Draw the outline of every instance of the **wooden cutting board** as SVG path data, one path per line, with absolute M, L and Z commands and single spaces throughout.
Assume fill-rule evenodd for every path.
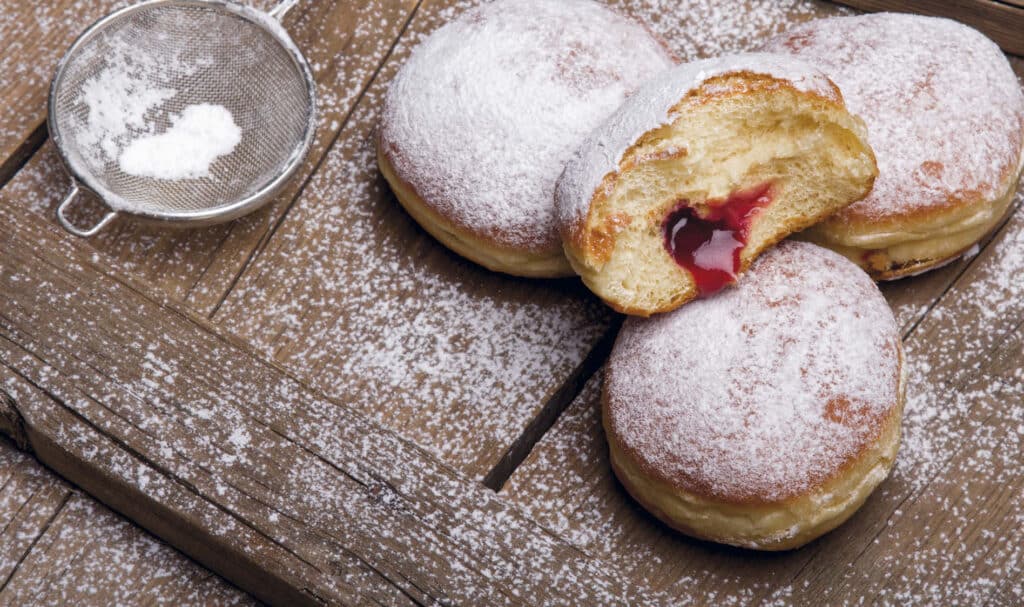
M 466 263 L 436 244 L 401 211 L 375 168 L 370 143 L 382 92 L 417 40 L 469 6 L 452 0 L 301 1 L 284 24 L 314 64 L 323 110 L 316 142 L 299 178 L 272 206 L 233 224 L 190 232 L 163 232 L 122 222 L 92 241 L 73 240 L 54 226 L 53 209 L 68 186 L 43 125 L 46 80 L 63 47 L 112 2 L 61 2 L 41 8 L 0 0 L 0 95 L 0 428 L 66 479 L 261 599 L 273 603 L 643 604 L 873 601 L 1010 605 L 1022 598 L 1024 466 L 1021 461 L 1024 282 L 1007 279 L 1024 271 L 1024 224 L 1014 213 L 972 257 L 920 277 L 883 286 L 903 327 L 912 374 L 904 448 L 895 474 L 848 525 L 804 549 L 780 555 L 755 554 L 693 542 L 658 525 L 625 496 L 608 469 L 595 406 L 600 369 L 619 322 L 574 281 L 527 281 L 498 276 Z M 651 26 L 687 59 L 747 48 L 795 23 L 847 10 L 821 2 L 620 0 L 614 3 Z

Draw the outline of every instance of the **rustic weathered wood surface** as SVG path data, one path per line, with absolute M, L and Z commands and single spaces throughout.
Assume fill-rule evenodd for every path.
M 972 26 L 985 33 L 1009 53 L 1024 55 L 1024 3 L 1019 0 L 838 0 L 844 4 L 864 10 L 875 11 L 907 12 L 952 18 Z
M 300 1 L 284 22 L 313 64 L 323 109 L 316 144 L 299 177 L 278 200 L 249 218 L 205 230 L 171 233 L 123 221 L 90 242 L 73 240 L 55 228 L 51 212 L 69 185 L 43 127 L 45 90 L 53 62 L 76 33 L 115 2 L 61 2 L 42 7 L 0 0 L 0 300 L 0 428 L 84 490 L 264 600 L 285 603 L 609 603 L 899 602 L 1013 604 L 1023 601 L 1022 360 L 1023 287 L 1006 278 L 1024 271 L 1024 222 L 1016 214 L 977 255 L 926 275 L 882 286 L 904 328 L 913 372 L 905 444 L 896 473 L 849 524 L 806 549 L 781 555 L 760 555 L 692 542 L 660 527 L 625 497 L 608 470 L 596 407 L 597 378 L 561 413 L 602 361 L 618 322 L 572 281 L 525 281 L 489 274 L 444 250 L 414 225 L 395 203 L 373 164 L 370 141 L 382 92 L 417 40 L 472 3 L 458 0 L 375 0 L 357 3 Z M 0 493 L 0 540 L 0 603 L 93 602 L 98 595 L 140 602 L 182 602 L 211 591 L 222 603 L 246 599 L 39 468 L 31 495 Z M 612 2 L 647 24 L 686 59 L 747 48 L 790 24 L 846 10 L 820 2 L 753 0 L 730 11 L 711 1 L 616 0 Z M 109 555 L 138 577 L 96 575 Z M 11 470 L 36 464 L 8 455 Z
M 247 596 L 58 478 L 5 439 L 0 439 L 0 601 L 0 605 L 29 605 L 52 604 L 77 605 L 123 604 L 142 601 L 155 605 L 246 605 L 254 602 Z

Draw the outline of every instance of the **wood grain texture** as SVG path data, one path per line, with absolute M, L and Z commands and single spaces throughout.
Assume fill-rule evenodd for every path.
M 948 291 L 920 322 L 910 327 L 905 341 L 910 374 L 903 443 L 894 473 L 846 525 L 801 550 L 769 556 L 692 541 L 671 531 L 647 515 L 626 494 L 610 473 L 598 408 L 599 386 L 596 378 L 511 478 L 503 491 L 550 528 L 594 555 L 618 559 L 640 582 L 668 593 L 679 604 L 757 604 L 761 603 L 840 604 L 852 602 L 920 604 L 1014 604 L 1003 600 L 1019 593 L 1019 587 L 1003 583 L 1020 577 L 1024 561 L 1018 533 L 1024 521 L 1024 464 L 1020 457 L 1024 442 L 1024 287 L 1018 279 L 1024 269 L 1024 215 L 1017 212 L 983 251 L 970 260 Z
M 348 406 L 327 399 L 185 310 L 150 300 L 136 286 L 106 274 L 91 262 L 88 250 L 39 218 L 0 208 L 0 381 L 21 417 L 26 441 L 39 459 L 86 490 L 263 600 L 289 604 L 382 602 L 388 604 L 439 601 L 466 604 L 517 604 L 536 601 L 554 604 L 645 603 L 653 599 L 617 576 L 614 569 L 544 531 L 492 492 L 433 459 L 429 454 L 365 419 Z
M 40 3 L 26 2 L 19 0 L 0 0 L 0 185 L 6 182 L 41 142 L 45 135 L 44 126 L 47 89 L 56 63 L 75 37 L 89 24 L 100 17 L 117 4 L 114 0 L 68 0 Z
M 1017 55 L 1024 55 L 1024 5 L 1015 1 L 977 0 L 837 0 L 842 3 L 865 11 L 887 11 L 913 13 L 951 18 L 971 26 L 983 32 L 998 44 L 1006 52 Z
M 51 475 L 29 457 L 20 452 L 5 438 L 0 438 L 0 595 L 20 564 L 33 547 L 37 539 L 47 528 L 69 497 L 69 488 Z
M 606 331 L 610 317 L 577 283 L 515 280 L 492 275 L 449 254 L 409 220 L 391 196 L 368 152 L 380 94 L 413 42 L 401 46 L 369 93 L 362 92 L 416 5 L 410 2 L 373 2 L 354 9 L 350 3 L 301 3 L 289 17 L 296 37 L 318 70 L 321 98 L 328 101 L 321 124 L 322 138 L 307 173 L 343 128 L 341 137 L 290 209 L 296 186 L 274 207 L 230 225 L 189 232 L 163 232 L 123 222 L 88 243 L 106 263 L 205 313 L 215 310 L 251 255 L 258 255 L 217 319 L 332 395 L 347 398 L 384 423 L 427 446 L 480 479 L 491 474 L 497 484 L 570 397 L 563 388 L 586 366 L 586 357 Z M 0 202 L 50 217 L 66 186 L 55 150 L 48 143 L 0 194 Z M 464 6 L 433 1 L 419 10 L 407 36 L 410 41 L 440 25 Z
M 30 457 L 20 452 L 6 439 L 0 439 L 0 605 L 90 605 L 111 604 L 188 605 L 252 605 L 252 599 L 67 484 Z

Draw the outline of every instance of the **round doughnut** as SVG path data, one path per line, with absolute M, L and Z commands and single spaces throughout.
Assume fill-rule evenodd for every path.
M 904 398 L 903 356 L 900 337 L 891 311 L 871 278 L 842 256 L 808 242 L 786 241 L 757 260 L 737 287 L 650 319 L 630 318 L 624 324 L 608 364 L 603 393 L 603 417 L 613 469 L 630 494 L 663 522 L 693 537 L 759 550 L 781 550 L 799 547 L 846 521 L 890 471 L 897 451 Z
M 675 64 L 672 56 L 645 28 L 590 0 L 500 0 L 469 10 L 425 39 L 413 52 L 391 84 L 385 100 L 378 133 L 378 164 L 401 204 L 422 227 L 455 252 L 492 270 L 523 276 L 554 277 L 573 273 L 563 255 L 553 208 L 553 191 L 559 174 L 583 138 L 647 78 Z
M 671 310 L 700 295 L 707 295 L 734 281 L 762 251 L 795 231 L 802 230 L 868 194 L 877 171 L 862 122 L 847 111 L 838 88 L 818 70 L 784 55 L 744 54 L 684 64 L 651 79 L 585 141 L 561 177 L 556 192 L 556 206 L 567 257 L 586 285 L 617 311 L 643 316 Z
M 807 232 L 807 238 L 845 254 L 878 279 L 898 278 L 936 267 L 961 255 L 995 226 L 1010 205 L 1024 160 L 1024 94 L 1005 56 L 995 44 L 976 30 L 951 20 L 911 15 L 882 13 L 853 17 L 828 18 L 801 25 L 766 44 L 769 51 L 786 52 L 817 65 L 838 84 L 849 107 L 865 120 L 880 170 L 872 194 Z

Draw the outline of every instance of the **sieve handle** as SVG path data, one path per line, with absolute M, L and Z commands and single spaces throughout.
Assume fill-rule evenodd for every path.
M 87 238 L 95 235 L 105 227 L 117 216 L 117 212 L 112 210 L 107 212 L 95 225 L 87 229 L 81 229 L 75 226 L 68 218 L 65 213 L 67 208 L 79 197 L 81 191 L 77 184 L 74 184 L 71 191 L 57 208 L 56 213 L 58 221 L 65 230 L 78 237 Z
M 272 18 L 279 22 L 282 21 L 285 16 L 298 2 L 298 0 L 279 0 L 278 4 L 268 11 L 267 14 Z

